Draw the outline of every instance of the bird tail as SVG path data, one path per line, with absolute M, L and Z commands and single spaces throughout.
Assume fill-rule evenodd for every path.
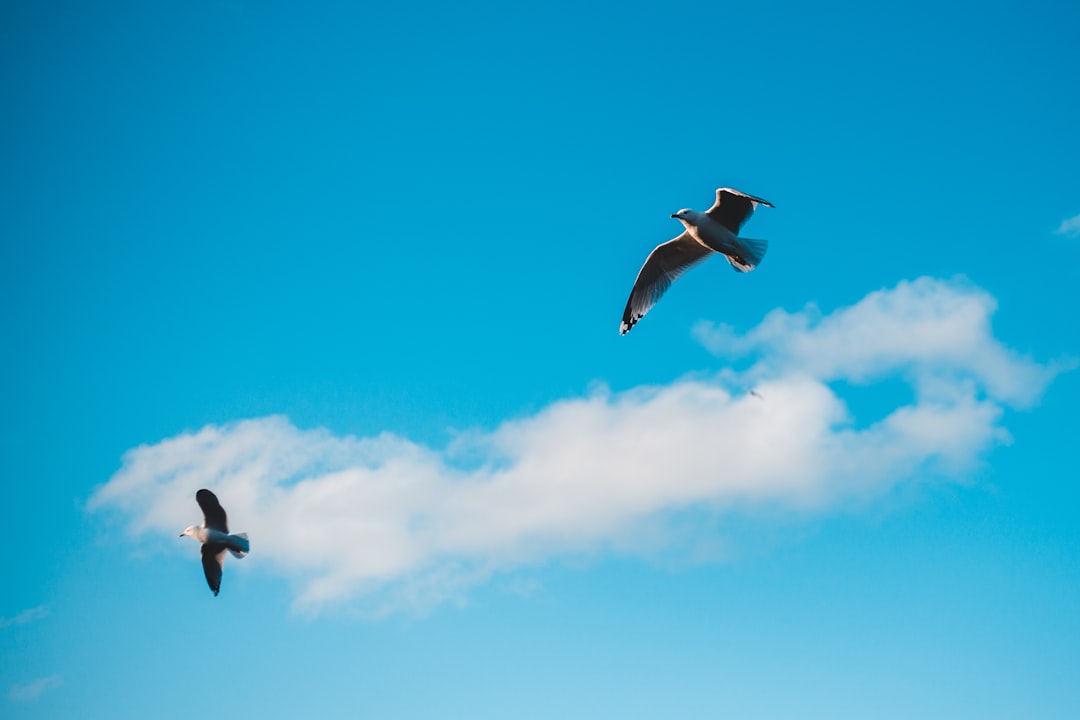
M 726 255 L 735 272 L 749 272 L 760 264 L 768 248 L 768 241 L 738 237 L 736 241 L 741 251 L 738 256 Z
M 242 558 L 250 551 L 250 544 L 246 533 L 238 533 L 229 536 L 230 545 L 228 547 L 229 552 L 235 557 Z

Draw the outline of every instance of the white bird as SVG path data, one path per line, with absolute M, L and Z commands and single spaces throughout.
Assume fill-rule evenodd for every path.
M 189 526 L 179 536 L 190 536 L 202 543 L 202 562 L 205 576 L 208 584 L 216 597 L 219 593 L 225 552 L 227 550 L 238 558 L 243 558 L 249 551 L 249 541 L 246 533 L 229 534 L 226 513 L 214 493 L 206 489 L 199 489 L 196 494 L 196 499 L 205 516 L 202 526 Z
M 774 207 L 769 201 L 729 188 L 718 188 L 716 192 L 716 201 L 710 209 L 703 213 L 686 208 L 670 216 L 684 224 L 685 231 L 675 238 L 656 247 L 648 257 L 640 270 L 625 308 L 619 334 L 625 334 L 655 305 L 674 281 L 686 271 L 713 253 L 724 254 L 736 272 L 748 272 L 760 264 L 768 246 L 767 241 L 737 237 L 740 229 L 759 204 Z

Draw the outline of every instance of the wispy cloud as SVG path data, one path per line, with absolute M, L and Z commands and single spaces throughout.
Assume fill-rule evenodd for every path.
M 1039 397 L 1048 381 L 1061 369 L 1058 365 L 1045 367 L 1019 355 L 993 338 L 990 321 L 997 305 L 992 295 L 961 280 L 945 281 L 923 278 L 869 294 L 856 304 L 825 316 L 812 304 L 797 314 L 775 309 L 755 328 L 741 336 L 725 325 L 702 322 L 693 329 L 699 342 L 721 357 L 758 356 L 758 364 L 748 373 L 752 378 L 805 374 L 824 381 L 843 380 L 866 382 L 897 374 L 907 377 L 923 395 L 939 390 L 946 393 L 965 390 L 964 380 L 972 382 L 994 400 L 1027 408 Z
M 62 684 L 58 675 L 51 676 L 39 679 L 25 685 L 16 684 L 12 686 L 9 692 L 9 698 L 15 701 L 23 702 L 34 700 L 46 692 L 56 688 Z
M 962 477 L 993 444 L 1009 439 L 1000 421 L 1006 406 L 1026 407 L 1038 398 L 1055 372 L 1004 347 L 990 332 L 994 298 L 965 282 L 922 279 L 869 295 L 855 305 L 824 316 L 812 308 L 793 314 L 775 310 L 745 336 L 707 323 L 695 332 L 714 352 L 751 356 L 750 368 L 617 393 L 604 390 L 554 403 L 531 416 L 507 420 L 493 430 L 471 432 L 439 451 L 391 434 L 360 438 L 297 428 L 281 416 L 211 426 L 127 452 L 121 469 L 90 499 L 90 509 L 116 508 L 130 514 L 132 533 L 174 533 L 192 520 L 194 490 L 206 486 L 219 492 L 239 530 L 251 533 L 254 554 L 299 585 L 297 607 L 312 610 L 328 602 L 363 596 L 403 604 L 424 604 L 458 596 L 462 589 L 496 572 L 566 554 L 595 552 L 652 553 L 678 542 L 678 519 L 688 511 L 713 515 L 750 508 L 781 508 L 810 513 L 873 497 L 915 476 Z M 831 381 L 871 382 L 898 376 L 911 383 L 913 398 L 880 417 L 857 424 Z
M 48 615 L 47 609 L 43 606 L 37 606 L 23 611 L 12 617 L 0 617 L 0 628 L 6 628 L 15 625 L 21 625 L 41 619 Z
M 1056 234 L 1060 234 L 1072 237 L 1080 237 L 1080 214 L 1071 218 L 1064 220 L 1056 231 Z

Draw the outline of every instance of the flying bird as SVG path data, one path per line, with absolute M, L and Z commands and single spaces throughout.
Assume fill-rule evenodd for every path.
M 724 254 L 736 272 L 749 272 L 759 265 L 767 249 L 767 241 L 738 237 L 739 230 L 759 205 L 775 207 L 766 200 L 729 188 L 718 188 L 716 192 L 716 201 L 710 209 L 703 213 L 685 208 L 670 216 L 680 221 L 685 227 L 684 232 L 675 238 L 656 247 L 647 258 L 638 275 L 625 308 L 619 334 L 626 334 L 658 301 L 676 279 L 689 269 L 712 254 L 717 253 Z
M 206 489 L 199 489 L 196 494 L 196 500 L 204 514 L 204 523 L 200 526 L 189 526 L 179 536 L 189 536 L 202 543 L 202 563 L 207 582 L 214 595 L 219 595 L 225 552 L 227 550 L 238 558 L 244 557 L 249 551 L 249 541 L 246 533 L 229 534 L 226 513 L 214 493 Z

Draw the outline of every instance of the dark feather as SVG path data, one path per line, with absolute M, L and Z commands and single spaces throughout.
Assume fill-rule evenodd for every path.
M 205 576 L 208 584 L 216 597 L 219 593 L 222 574 L 224 556 L 226 549 L 224 545 L 207 543 L 202 545 L 202 562 Z
M 727 188 L 722 188 L 717 190 L 716 202 L 706 213 L 710 218 L 724 226 L 737 236 L 742 226 L 753 213 L 755 202 L 772 208 L 772 204 L 760 198 Z
M 196 499 L 204 514 L 204 521 L 205 527 L 217 530 L 228 533 L 227 516 L 225 511 L 220 504 L 215 494 L 207 489 L 199 489 L 196 494 Z

